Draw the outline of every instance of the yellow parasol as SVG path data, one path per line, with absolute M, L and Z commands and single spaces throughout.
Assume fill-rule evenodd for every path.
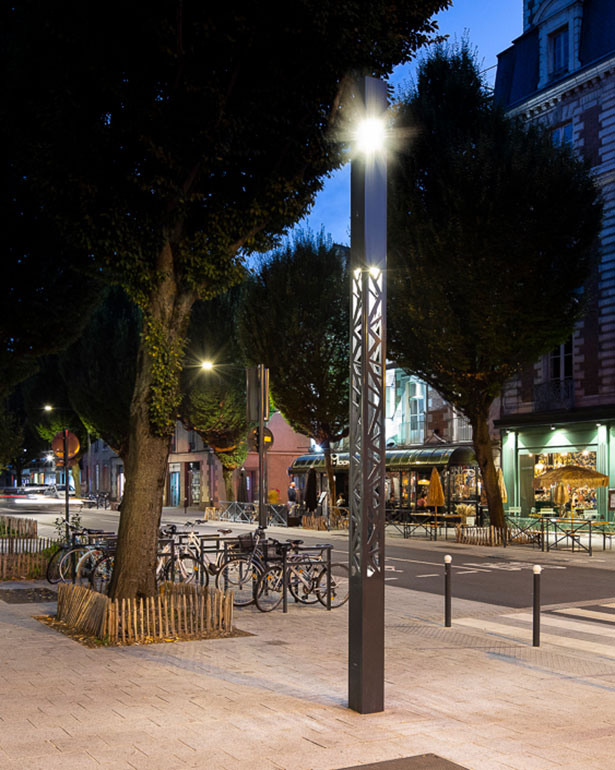
M 435 507 L 435 517 L 436 533 L 437 531 L 437 524 L 438 506 L 445 506 L 445 498 L 439 474 L 435 466 L 431 474 L 426 500 L 426 505 Z
M 534 489 L 561 483 L 573 488 L 584 487 L 607 487 L 609 479 L 607 475 L 600 473 L 593 469 L 574 465 L 567 465 L 550 470 L 533 480 L 533 485 Z
M 502 468 L 497 468 L 497 479 L 499 488 L 501 495 L 502 502 L 505 503 L 507 502 L 507 492 L 503 476 Z
M 572 488 L 589 487 L 595 488 L 608 486 L 609 477 L 593 469 L 575 465 L 565 465 L 551 470 L 534 479 L 533 484 L 533 488 L 541 488 L 558 484 L 562 484 Z M 572 504 L 570 514 L 572 521 L 573 515 L 574 504 Z

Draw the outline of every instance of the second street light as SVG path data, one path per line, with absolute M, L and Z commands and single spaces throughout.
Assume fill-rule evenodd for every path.
M 383 81 L 367 77 L 360 82 L 355 99 L 363 115 L 355 137 L 355 153 L 351 165 L 351 248 L 352 304 L 350 338 L 351 359 L 350 388 L 350 490 L 349 553 L 350 589 L 349 612 L 349 660 L 348 683 L 350 708 L 361 713 L 378 712 L 384 710 L 384 571 L 385 413 L 386 243 L 386 161 L 384 151 L 384 116 L 387 108 L 386 87 Z

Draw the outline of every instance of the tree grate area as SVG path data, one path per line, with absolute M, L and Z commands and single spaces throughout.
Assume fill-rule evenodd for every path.
M 0 589 L 0 600 L 6 603 L 15 604 L 40 603 L 55 602 L 57 599 L 57 592 L 46 588 L 24 588 L 22 589 Z

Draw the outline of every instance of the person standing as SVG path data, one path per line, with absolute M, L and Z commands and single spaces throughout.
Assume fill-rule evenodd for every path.
M 297 492 L 295 482 L 291 482 L 288 488 L 287 497 L 289 506 L 296 504 L 297 500 Z

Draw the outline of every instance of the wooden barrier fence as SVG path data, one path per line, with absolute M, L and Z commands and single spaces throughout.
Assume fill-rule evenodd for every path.
M 35 539 L 15 537 L 0 538 L 0 580 L 10 580 L 37 579 L 45 577 L 48 561 L 57 546 L 57 541 L 49 538 L 39 538 Z
M 37 520 L 2 515 L 0 518 L 0 537 L 12 537 L 33 538 L 37 537 Z
M 493 526 L 466 526 L 460 525 L 456 527 L 456 542 L 461 543 L 468 544 L 492 546 L 503 546 L 507 543 L 512 544 L 529 544 L 534 542 L 535 538 L 535 534 L 531 532 L 524 532 L 520 529 L 515 527 L 510 527 L 500 528 Z
M 214 633 L 219 636 L 231 635 L 233 625 L 233 593 L 199 586 L 166 583 L 161 586 L 158 596 L 145 599 L 125 599 L 112 601 L 106 596 L 83 586 L 68 584 L 59 584 L 57 618 L 76 630 L 93 636 L 112 645 L 119 645 L 176 638 L 197 639 Z
M 506 529 L 499 528 L 492 526 L 457 526 L 456 531 L 456 542 L 461 543 L 478 545 L 497 546 L 504 545 L 506 534 Z
M 327 520 L 324 516 L 308 515 L 304 515 L 302 518 L 302 526 L 304 529 L 321 530 L 328 530 Z

